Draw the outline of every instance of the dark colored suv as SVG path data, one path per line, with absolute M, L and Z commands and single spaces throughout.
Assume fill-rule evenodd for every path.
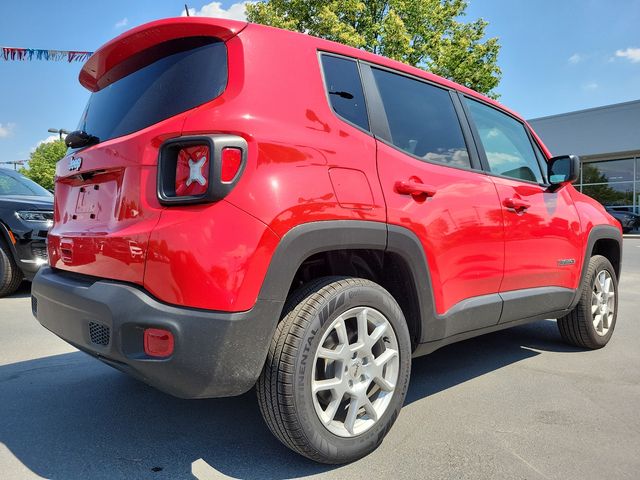
M 379 446 L 400 412 L 407 390 L 412 359 L 453 342 L 538 319 L 556 318 L 564 340 L 584 348 L 600 348 L 610 340 L 616 322 L 622 239 L 619 225 L 597 202 L 572 188 L 581 167 L 575 156 L 552 157 L 526 122 L 500 104 L 460 85 L 395 61 L 313 37 L 252 24 L 215 19 L 183 18 L 159 21 L 133 29 L 100 48 L 84 65 L 79 81 L 92 92 L 77 132 L 67 137 L 70 153 L 57 164 L 55 223 L 49 235 L 49 266 L 38 273 L 33 286 L 33 310 L 41 324 L 79 349 L 166 392 L 188 399 L 239 395 L 256 385 L 260 408 L 268 427 L 286 446 L 318 462 L 339 463 L 360 458 Z
M 5 169 L 0 169 L 0 297 L 12 294 L 18 287 L 23 279 L 31 280 L 39 268 L 47 263 L 46 237 L 53 220 L 53 194 L 31 180 L 13 171 Z

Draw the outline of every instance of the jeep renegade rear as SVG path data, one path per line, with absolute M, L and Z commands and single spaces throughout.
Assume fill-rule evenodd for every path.
M 185 399 L 238 395 L 256 386 L 260 408 L 270 431 L 288 447 L 318 462 L 339 463 L 361 458 L 379 445 L 399 414 L 409 383 L 411 359 L 452 342 L 537 319 L 557 318 L 561 336 L 574 345 L 595 349 L 606 345 L 615 327 L 621 252 L 621 229 L 599 204 L 572 188 L 580 166 L 576 156 L 552 157 L 525 121 L 490 99 L 437 76 L 384 58 L 313 37 L 251 24 L 216 19 L 182 18 L 154 22 L 129 31 L 99 49 L 83 67 L 79 81 L 92 92 L 78 131 L 69 137 L 70 152 L 57 165 L 54 224 L 49 236 L 49 267 L 41 269 L 33 284 L 33 311 L 41 324 L 79 349 L 162 390 Z

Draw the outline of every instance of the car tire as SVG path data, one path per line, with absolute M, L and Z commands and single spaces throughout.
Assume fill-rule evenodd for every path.
M 19 269 L 6 245 L 0 240 L 0 297 L 10 295 L 16 291 L 24 278 L 23 272 Z
M 604 347 L 610 339 L 613 333 L 617 317 L 618 295 L 618 285 L 616 273 L 608 259 L 598 254 L 590 258 L 579 301 L 575 308 L 567 315 L 557 320 L 558 327 L 562 337 L 567 343 L 581 348 L 596 349 Z
M 341 464 L 359 459 L 377 448 L 397 418 L 405 399 L 409 381 L 411 362 L 411 342 L 405 318 L 395 299 L 382 287 L 366 279 L 339 277 L 325 277 L 312 282 L 294 293 L 286 303 L 282 319 L 272 340 L 265 365 L 256 387 L 261 412 L 271 432 L 286 446 L 309 459 L 326 464 Z

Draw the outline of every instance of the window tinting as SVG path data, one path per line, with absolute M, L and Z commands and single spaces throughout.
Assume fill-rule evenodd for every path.
M 227 56 L 225 44 L 212 38 L 196 37 L 188 37 L 164 43 L 143 52 L 128 60 L 122 68 L 136 67 L 134 71 L 99 90 L 91 94 L 78 128 L 97 137 L 102 141 L 131 133 L 195 107 L 215 98 L 224 91 L 227 81 Z M 115 78 L 120 72 L 113 72 Z
M 322 55 L 322 61 L 327 91 L 331 105 L 335 112 L 342 117 L 352 123 L 366 130 L 369 130 L 369 125 L 363 91 L 359 73 L 358 67 L 355 61 L 343 58 L 327 55 Z
M 49 198 L 53 195 L 47 190 L 42 187 L 31 180 L 23 177 L 14 177 L 0 172 L 0 196 L 10 195 L 23 196 L 39 196 Z
M 448 91 L 423 82 L 382 70 L 373 68 L 373 74 L 380 93 L 389 124 L 392 144 L 405 151 L 422 159 L 458 167 L 470 168 L 470 160 L 458 118 Z
M 467 104 L 478 131 L 488 160 L 490 171 L 497 174 L 522 180 L 543 183 L 543 177 L 532 146 L 524 126 L 513 118 L 493 108 L 473 100 L 466 99 Z

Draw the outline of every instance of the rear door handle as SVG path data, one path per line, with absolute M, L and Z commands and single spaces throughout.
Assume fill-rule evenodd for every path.
M 522 213 L 526 211 L 531 205 L 527 202 L 521 199 L 515 198 L 508 198 L 503 201 L 503 204 L 506 208 L 514 210 L 517 213 Z
M 420 196 L 433 197 L 436 193 L 436 188 L 432 186 L 425 184 L 419 182 L 414 180 L 407 180 L 405 181 L 396 181 L 394 188 L 397 193 L 405 195 Z

